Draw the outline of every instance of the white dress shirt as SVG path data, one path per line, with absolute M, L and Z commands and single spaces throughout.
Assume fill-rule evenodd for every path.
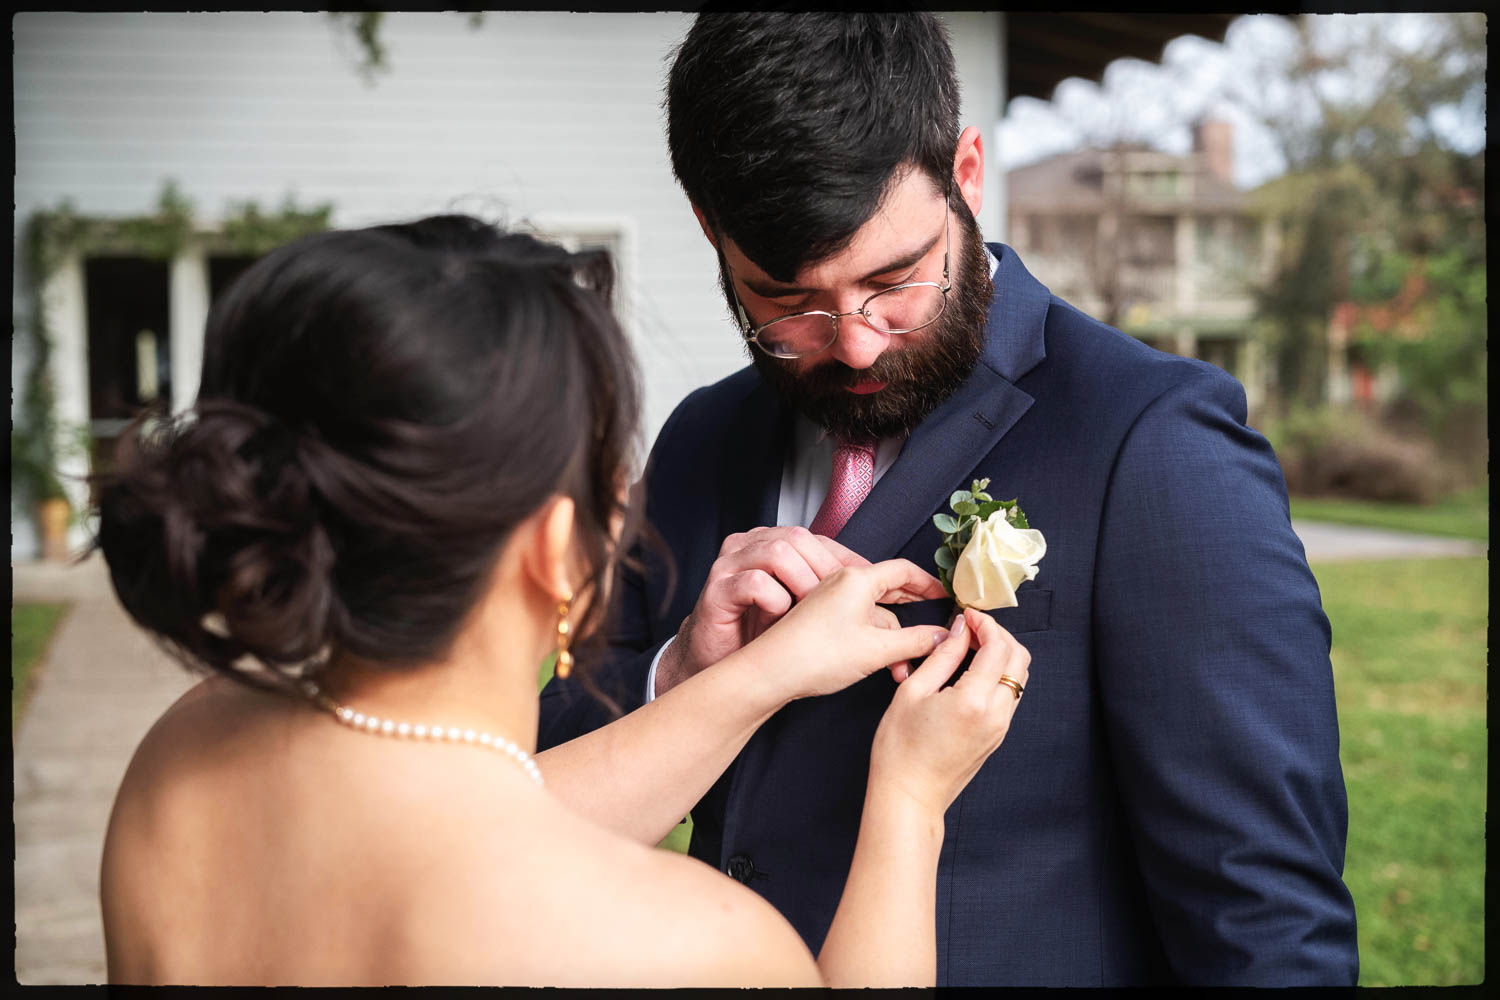
M 828 431 L 800 414 L 795 419 L 792 441 L 783 470 L 778 505 L 777 526 L 810 526 L 826 497 L 832 473 L 832 461 L 836 443 Z M 906 435 L 879 440 L 875 454 L 874 479 L 877 483 L 896 461 L 906 440 Z M 657 667 L 662 655 L 674 640 L 675 636 L 662 645 L 653 659 L 646 681 L 646 702 L 654 700 Z M 997 258 L 985 247 L 992 277 L 999 266 Z

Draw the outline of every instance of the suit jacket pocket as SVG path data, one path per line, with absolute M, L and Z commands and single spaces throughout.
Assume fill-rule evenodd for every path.
M 1017 606 L 992 610 L 988 612 L 995 621 L 1012 634 L 1049 630 L 1052 591 L 1026 587 L 1017 590 Z
M 1052 591 L 1025 586 L 1017 592 L 1018 606 L 1011 608 L 1002 608 L 987 612 L 1004 628 L 1013 634 L 1050 629 L 1050 612 Z M 946 626 L 956 611 L 956 605 L 950 598 L 887 606 L 895 613 L 902 627 L 925 624 Z

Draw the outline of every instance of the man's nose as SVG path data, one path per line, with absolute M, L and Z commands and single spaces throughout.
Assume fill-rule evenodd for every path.
M 842 315 L 838 320 L 838 337 L 829 350 L 832 356 L 850 368 L 858 370 L 870 367 L 889 345 L 891 335 L 882 333 L 870 327 L 862 314 Z

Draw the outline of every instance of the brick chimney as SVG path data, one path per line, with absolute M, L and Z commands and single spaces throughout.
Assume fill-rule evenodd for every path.
M 1233 187 L 1233 127 L 1231 123 L 1212 119 L 1203 119 L 1193 125 L 1193 150 L 1208 173 Z

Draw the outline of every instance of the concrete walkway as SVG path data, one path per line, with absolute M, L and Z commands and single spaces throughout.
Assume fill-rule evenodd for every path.
M 1381 529 L 1307 521 L 1293 521 L 1293 528 L 1303 542 L 1309 563 L 1356 560 L 1478 556 L 1487 555 L 1487 544 L 1468 540 L 1390 531 Z
M 113 798 L 133 751 L 156 718 L 195 680 L 132 624 L 115 599 L 102 558 L 96 556 L 77 567 L 38 563 L 13 566 L 15 601 L 59 601 L 71 604 L 42 663 L 36 668 L 31 696 L 14 737 L 14 775 L 16 974 L 22 984 L 104 983 L 107 974 L 98 894 L 101 851 Z
M 77 567 L 32 563 L 12 567 L 15 601 L 64 601 L 72 605 L 43 661 L 14 744 L 16 862 L 15 866 L 16 974 L 24 984 L 103 983 L 106 971 L 98 893 L 98 863 L 113 797 L 133 750 L 154 721 L 195 680 L 132 624 L 114 598 L 102 559 L 96 556 Z M 1298 521 L 1294 526 L 1312 563 L 1349 559 L 1484 555 L 1487 548 L 1476 543 Z

